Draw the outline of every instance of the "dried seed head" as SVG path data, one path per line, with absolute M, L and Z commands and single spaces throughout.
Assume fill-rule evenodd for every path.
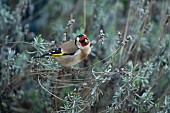
M 124 71 L 125 68 L 124 69 L 122 66 L 121 71 Z
M 143 33 L 144 31 L 144 34 L 150 31 L 151 31 L 152 27 L 151 23 L 150 23 L 145 27 Z
M 99 36 L 99 41 L 101 41 L 103 45 L 105 37 L 105 34 L 102 29 L 99 31 L 99 33 L 98 38 Z
M 120 41 L 118 39 L 117 44 L 120 44 Z
M 28 34 L 30 26 L 29 28 L 29 24 L 27 24 L 24 26 L 24 30 L 25 34 Z
M 62 34 L 64 35 L 63 38 L 63 42 L 67 41 L 66 33 Z
M 55 43 L 55 41 L 51 41 L 50 45 L 54 45 Z
M 68 26 L 72 25 L 75 21 L 75 19 L 72 19 L 68 21 L 67 26 Z
M 118 68 L 114 68 L 116 69 L 114 70 L 117 74 L 118 73 L 120 72 Z
M 122 38 L 122 35 L 120 31 L 118 31 L 118 34 L 119 38 Z
M 100 31 L 100 35 L 102 36 L 106 36 L 105 35 L 102 29 Z
M 130 35 L 129 35 L 125 38 L 128 40 L 132 40 L 134 38 Z
M 71 19 L 71 23 L 74 23 L 75 21 L 75 19 Z
M 123 41 L 122 44 L 123 45 L 127 44 Z

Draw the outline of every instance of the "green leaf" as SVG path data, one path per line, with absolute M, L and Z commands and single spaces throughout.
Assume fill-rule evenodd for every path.
M 41 36 L 43 35 L 39 34 L 37 38 L 38 38 L 38 44 L 40 44 L 42 40 Z

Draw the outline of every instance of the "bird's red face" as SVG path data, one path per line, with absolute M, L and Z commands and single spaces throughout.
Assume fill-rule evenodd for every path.
M 79 41 L 83 47 L 88 45 L 89 43 L 89 41 L 86 35 L 82 34 L 84 35 L 79 35 L 78 38 L 79 36 Z

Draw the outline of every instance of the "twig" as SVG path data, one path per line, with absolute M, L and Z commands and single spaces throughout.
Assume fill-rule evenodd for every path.
M 71 103 L 71 102 L 64 100 L 60 98 L 46 89 L 42 84 L 41 85 L 40 79 L 38 74 L 38 82 L 41 87 L 47 92 L 51 95 L 62 101 L 66 102 Z
M 32 43 L 28 42 L 21 41 L 18 41 L 14 42 L 9 42 L 1 44 L 1 45 L 6 44 L 27 44 L 32 45 Z
M 93 64 L 83 68 L 79 68 L 81 69 L 85 69 L 89 68 L 93 66 L 106 60 L 111 57 L 115 54 L 115 56 L 122 47 L 121 45 L 119 48 L 118 47 L 116 51 L 112 53 L 108 56 L 101 60 Z
M 129 24 L 129 20 L 130 16 L 131 8 L 129 8 L 128 15 L 127 17 L 125 30 L 123 39 L 124 41 L 127 35 L 128 28 Z M 120 51 L 120 55 L 119 64 L 121 64 L 121 62 L 124 58 L 123 52 L 124 48 L 124 46 L 123 46 Z M 123 60 L 123 62 L 124 62 L 124 61 Z
M 84 34 L 86 30 L 86 0 L 84 0 Z

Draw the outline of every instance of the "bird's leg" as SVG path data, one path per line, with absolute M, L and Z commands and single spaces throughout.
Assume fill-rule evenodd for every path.
M 72 74 L 79 74 L 81 70 L 81 68 L 77 67 L 72 67 L 71 70 Z
M 59 72 L 60 75 L 64 75 L 68 73 L 67 70 L 68 70 L 67 67 L 61 67 L 61 70 Z
M 74 67 L 62 67 L 60 71 L 59 70 L 59 74 L 63 75 L 68 74 L 77 74 L 82 70 L 80 68 Z
M 62 67 L 61 72 L 64 76 L 64 74 L 68 74 L 73 73 L 71 72 L 75 69 L 71 67 Z

